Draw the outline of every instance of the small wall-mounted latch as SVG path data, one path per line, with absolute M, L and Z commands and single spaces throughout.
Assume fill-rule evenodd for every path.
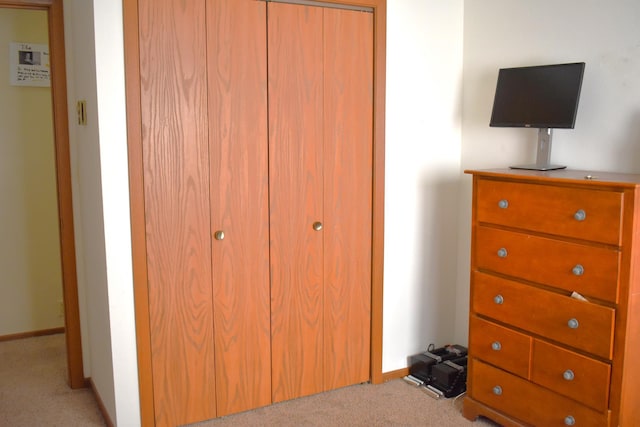
M 77 102 L 77 113 L 78 125 L 86 125 L 87 123 L 86 100 L 81 100 Z

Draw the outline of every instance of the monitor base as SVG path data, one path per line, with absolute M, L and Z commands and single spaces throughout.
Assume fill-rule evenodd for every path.
M 560 165 L 554 165 L 550 164 L 544 165 L 532 164 L 528 164 L 530 165 L 521 165 L 509 166 L 510 170 L 511 169 L 536 170 L 541 171 L 557 170 L 562 169 L 564 169 L 568 166 Z

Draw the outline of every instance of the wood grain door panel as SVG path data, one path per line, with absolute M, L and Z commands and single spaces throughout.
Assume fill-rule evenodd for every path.
M 372 170 L 373 96 L 373 14 L 334 9 L 324 9 L 324 175 L 324 310 L 324 389 L 328 390 L 369 380 L 371 289 Z
M 150 344 L 154 420 L 156 425 L 183 425 L 368 380 L 370 376 L 373 138 L 373 14 L 329 8 L 245 0 L 196 0 L 188 2 L 138 0 L 141 141 Z M 213 239 L 215 231 L 224 231 L 224 239 Z
M 313 222 L 322 222 L 323 165 L 322 18 L 322 8 L 275 3 L 269 3 L 268 8 L 268 37 L 269 143 L 271 287 L 272 326 L 272 399 L 276 402 L 315 393 L 322 391 L 323 367 L 323 231 L 314 231 Z
M 265 405 L 271 403 L 270 313 L 269 262 L 268 171 L 267 99 L 266 72 L 266 3 L 249 0 L 218 0 L 207 4 L 207 38 L 209 123 L 211 179 L 211 231 L 224 231 L 224 239 L 212 241 L 213 302 L 214 310 L 216 391 L 217 415 L 221 416 Z
M 156 426 L 177 425 L 215 417 L 215 373 L 213 361 L 213 338 L 208 150 L 205 9 L 205 0 L 186 2 L 140 0 L 140 64 L 143 166 L 150 325 L 155 417 Z

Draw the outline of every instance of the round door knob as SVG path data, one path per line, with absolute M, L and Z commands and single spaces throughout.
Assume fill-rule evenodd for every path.
M 573 318 L 567 322 L 568 327 L 572 329 L 576 329 L 579 327 L 579 323 L 577 319 Z
M 575 375 L 573 371 L 569 369 L 563 372 L 563 378 L 568 381 L 572 381 L 575 377 Z
M 494 303 L 499 305 L 503 304 L 504 300 L 503 296 L 501 295 L 496 295 L 493 299 Z
M 501 349 L 501 343 L 498 341 L 496 341 L 492 343 L 491 346 L 494 351 L 500 351 Z
M 566 416 L 564 420 L 564 424 L 568 426 L 572 426 L 575 425 L 576 421 L 574 417 L 572 416 Z
M 503 199 L 498 202 L 498 204 L 499 208 L 504 209 L 508 208 L 509 204 L 507 200 L 505 199 Z
M 498 396 L 502 395 L 503 390 L 502 389 L 500 386 L 494 386 L 492 390 L 494 394 Z
M 318 221 L 313 223 L 313 228 L 315 231 L 319 231 L 322 230 L 323 226 L 324 225 L 320 222 Z
M 580 276 L 584 274 L 584 268 L 582 265 L 578 264 L 577 265 L 573 267 L 572 271 L 575 276 Z
M 498 257 L 502 258 L 506 258 L 508 254 L 506 249 L 504 248 L 500 248 L 497 252 Z
M 580 221 L 584 221 L 586 218 L 586 213 L 583 209 L 579 209 L 579 210 L 575 212 L 574 217 L 575 220 Z
M 225 234 L 222 230 L 219 230 L 214 233 L 214 238 L 217 240 L 224 240 Z

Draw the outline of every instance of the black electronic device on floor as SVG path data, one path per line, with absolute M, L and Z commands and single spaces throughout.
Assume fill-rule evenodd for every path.
M 447 398 L 456 396 L 466 391 L 467 365 L 467 356 L 456 359 L 448 360 L 436 365 L 432 368 L 431 386 L 441 391 L 446 398 Z
M 445 397 L 454 397 L 466 391 L 467 354 L 468 350 L 466 347 L 459 345 L 448 345 L 437 348 L 432 343 L 427 350 L 428 351 L 409 356 L 409 376 L 405 377 L 406 381 L 421 387 L 428 391 L 430 395 L 436 398 Z

